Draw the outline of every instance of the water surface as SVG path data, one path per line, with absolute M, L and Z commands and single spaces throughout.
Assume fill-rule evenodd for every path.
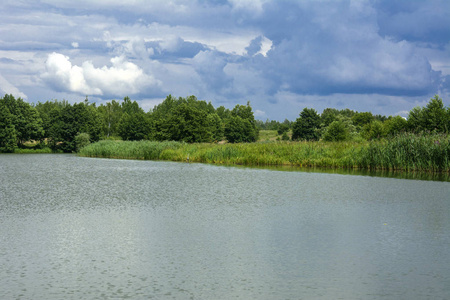
M 0 155 L 0 299 L 423 299 L 450 299 L 450 182 L 442 182 L 303 172 L 289 172 L 181 163 L 83 158 L 71 155 Z

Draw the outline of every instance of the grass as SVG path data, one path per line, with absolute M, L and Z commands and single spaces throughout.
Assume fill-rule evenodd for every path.
M 49 148 L 36 149 L 28 148 L 15 148 L 13 153 L 18 154 L 33 154 L 50 153 L 55 153 Z
M 404 133 L 392 138 L 368 144 L 362 151 L 358 166 L 364 169 L 375 169 L 391 170 L 414 171 L 445 172 L 450 172 L 450 136 L 442 134 L 420 134 Z
M 263 141 L 276 141 L 281 139 L 281 135 L 278 134 L 277 130 L 260 130 L 259 133 L 259 137 L 258 141 L 260 142 Z M 288 131 L 287 133 L 290 138 L 292 135 L 292 131 Z
M 420 135 L 408 134 L 402 134 L 396 137 L 379 141 L 367 142 L 283 142 L 271 141 L 241 144 L 191 144 L 176 142 L 130 141 L 120 141 L 104 140 L 81 149 L 79 155 L 88 157 L 180 161 L 185 161 L 206 163 L 232 165 L 265 166 L 292 166 L 316 168 L 320 168 L 407 171 L 446 172 L 450 172 L 450 139 L 448 135 L 424 134 Z
M 272 141 L 276 140 L 279 136 L 277 132 L 277 130 L 260 130 L 259 133 L 259 141 L 267 141 L 272 140 Z

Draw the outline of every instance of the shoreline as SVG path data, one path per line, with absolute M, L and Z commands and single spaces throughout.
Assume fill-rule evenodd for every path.
M 445 135 L 420 135 L 404 134 L 397 137 L 380 141 L 358 142 L 264 142 L 233 144 L 227 143 L 223 144 L 203 143 L 190 144 L 179 142 L 129 141 L 121 141 L 103 140 L 89 145 L 81 149 L 78 156 L 106 158 L 185 162 L 189 157 L 189 162 L 194 162 L 221 165 L 233 165 L 254 167 L 290 167 L 356 170 L 408 172 L 435 173 L 450 173 L 450 137 Z

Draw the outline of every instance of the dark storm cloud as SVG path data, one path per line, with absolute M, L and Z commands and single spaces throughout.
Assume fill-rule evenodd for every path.
M 264 6 L 264 13 L 257 22 L 263 30 L 263 34 L 273 41 L 273 49 L 268 52 L 266 58 L 252 63 L 253 67 L 259 69 L 274 82 L 278 82 L 280 89 L 302 94 L 317 94 L 324 95 L 338 93 L 375 93 L 391 95 L 424 95 L 438 88 L 440 83 L 439 72 L 433 71 L 427 59 L 415 51 L 414 46 L 406 42 L 389 40 L 379 36 L 376 11 L 366 3 L 360 2 L 355 5 L 348 1 L 336 2 L 311 2 L 294 3 L 274 2 Z
M 387 0 L 374 1 L 374 6 L 377 10 L 377 18 L 380 29 L 380 35 L 393 37 L 398 40 L 404 40 L 430 43 L 434 43 L 440 46 L 445 46 L 450 40 L 450 20 L 449 16 L 450 8 L 450 1 L 444 0 L 417 1 L 403 0 L 392 1 Z

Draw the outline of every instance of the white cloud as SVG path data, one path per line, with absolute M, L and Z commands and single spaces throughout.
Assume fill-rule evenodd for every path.
M 241 0 L 213 1 L 195 0 L 188 3 L 184 0 L 131 0 L 125 5 L 119 0 L 80 1 L 58 0 L 31 1 L 3 1 L 0 5 L 5 11 L 0 27 L 2 34 L 0 41 L 0 90 L 7 90 L 18 95 L 28 95 L 31 102 L 46 99 L 79 97 L 87 94 L 100 101 L 129 95 L 138 101 L 146 99 L 162 99 L 169 93 L 179 96 L 193 95 L 227 107 L 250 100 L 254 109 L 266 112 L 267 117 L 284 119 L 290 115 L 297 116 L 303 105 L 314 107 L 319 111 L 325 107 L 346 107 L 388 114 L 408 110 L 438 92 L 448 106 L 450 77 L 448 28 L 437 24 L 447 24 L 445 0 L 404 2 L 393 4 L 388 0 L 371 1 L 323 0 L 311 1 Z
M 13 85 L 0 74 L 0 90 L 2 91 L 2 95 L 7 94 L 11 94 L 16 97 L 19 97 L 23 99 L 27 99 L 28 97 L 16 87 Z
M 260 118 L 265 116 L 266 114 L 264 111 L 260 110 L 256 109 L 258 110 L 255 110 L 254 115 L 255 117 Z
M 273 44 L 271 40 L 263 36 L 262 39 L 261 44 L 261 48 L 258 53 L 258 54 L 262 54 L 263 56 L 267 56 L 267 52 L 270 50 L 271 50 Z
M 144 74 L 143 70 L 133 63 L 129 62 L 123 57 L 115 57 L 111 59 L 111 67 L 104 66 L 100 68 L 96 68 L 91 61 L 84 61 L 81 66 L 72 65 L 68 57 L 62 54 L 54 52 L 48 56 L 46 63 L 46 71 L 41 77 L 50 84 L 55 86 L 61 90 L 90 95 L 130 95 L 142 92 L 149 87 L 158 87 L 161 83 L 150 75 Z

